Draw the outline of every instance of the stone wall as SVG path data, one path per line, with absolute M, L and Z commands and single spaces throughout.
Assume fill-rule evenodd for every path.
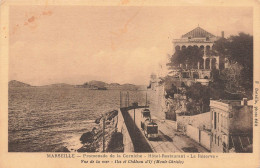
M 156 86 L 156 89 L 154 90 L 149 90 L 148 93 L 148 104 L 151 111 L 152 115 L 156 115 L 155 116 L 160 118 L 163 119 L 165 118 L 166 105 L 165 101 L 164 87 L 162 86 Z

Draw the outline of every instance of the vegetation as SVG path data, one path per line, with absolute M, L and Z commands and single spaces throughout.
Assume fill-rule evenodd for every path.
M 225 84 L 218 86 L 218 89 L 222 89 L 228 92 L 233 93 L 238 93 L 248 97 L 248 98 L 252 98 L 253 86 L 253 36 L 240 32 L 238 36 L 232 36 L 227 39 L 221 39 L 216 42 L 215 46 L 215 50 L 220 57 L 226 57 L 230 67 L 221 71 L 219 78 L 214 78 L 214 82 L 221 83 Z
M 187 110 L 190 116 L 199 113 L 208 111 L 209 107 L 210 99 L 241 99 L 245 97 L 252 99 L 253 85 L 253 36 L 244 33 L 240 33 L 236 36 L 230 36 L 228 39 L 222 38 L 216 41 L 212 50 L 206 54 L 212 55 L 216 55 L 220 56 L 220 70 L 214 69 L 213 68 L 212 73 L 213 81 L 209 83 L 209 86 L 204 86 L 199 83 L 195 83 L 190 86 L 186 86 L 184 83 L 180 83 L 180 80 L 176 80 L 175 78 L 168 76 L 161 78 L 160 84 L 164 84 L 165 88 L 166 94 L 165 98 L 169 98 L 173 99 L 175 93 L 181 93 L 180 88 L 184 88 L 186 90 L 181 94 L 185 94 L 187 98 Z M 189 64 L 188 69 L 196 67 L 197 62 L 203 61 L 202 60 L 203 53 L 201 49 L 195 46 L 186 48 L 181 50 L 177 48 L 174 54 L 170 58 L 168 65 L 170 69 L 175 69 L 181 64 Z M 228 63 L 229 67 L 224 69 L 224 63 Z
M 187 68 L 192 68 L 198 65 L 197 64 L 197 63 L 203 61 L 203 49 L 201 49 L 196 46 L 190 46 L 185 49 L 179 50 L 181 49 L 176 48 L 176 50 L 174 54 L 172 55 L 170 59 L 170 63 L 169 63 L 166 65 L 170 67 L 168 68 L 173 68 L 179 65 L 180 64 L 186 64 L 190 67 Z
M 178 87 L 184 86 L 182 85 L 184 84 L 179 81 L 176 81 L 175 79 L 170 76 L 167 76 L 163 78 L 160 78 L 160 80 L 159 84 L 164 85 L 164 87 L 166 94 L 165 93 L 165 98 L 169 98 L 173 99 L 174 98 L 174 94 L 178 93 L 182 93 L 182 89 L 181 91 Z
M 186 94 L 187 98 L 191 100 L 187 105 L 187 111 L 189 111 L 193 114 L 196 114 L 205 112 L 209 111 L 210 97 L 211 96 L 209 87 L 207 86 L 202 85 L 199 83 L 194 83 L 194 84 L 187 88 Z

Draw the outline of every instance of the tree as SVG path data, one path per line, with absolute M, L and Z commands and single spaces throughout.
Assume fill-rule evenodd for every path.
M 241 85 L 240 85 L 242 81 L 241 80 L 241 73 L 243 72 L 241 72 L 243 68 L 240 64 L 236 63 L 232 63 L 234 64 L 231 64 L 229 68 L 223 70 L 222 73 L 222 77 L 223 75 L 226 79 L 226 89 L 229 91 L 233 92 L 237 92 L 241 91 Z
M 240 33 L 239 36 L 231 36 L 230 40 L 231 40 L 229 47 L 230 54 L 230 58 L 229 59 L 234 61 L 241 65 L 242 65 L 241 76 L 241 86 L 245 88 L 245 89 L 249 89 L 252 90 L 253 86 L 253 36 L 248 35 L 243 33 Z
M 165 98 L 172 98 L 173 99 L 174 98 L 174 94 L 178 93 L 177 92 L 177 87 L 173 84 L 171 84 L 170 88 L 168 87 L 169 88 L 165 88 L 165 92 L 166 92 Z
M 203 60 L 203 50 L 199 48 L 196 46 L 188 46 L 188 47 L 181 50 L 177 49 L 176 50 L 174 54 L 170 57 L 170 63 L 167 64 L 167 66 L 169 66 L 171 68 L 180 64 L 186 65 L 184 64 L 186 64 L 192 68 L 193 67 L 197 66 L 197 63 Z
M 240 34 L 236 36 L 232 36 L 227 39 L 222 38 L 215 42 L 214 48 L 216 52 L 222 59 L 225 58 L 227 59 L 230 66 L 229 68 L 221 72 L 222 77 L 226 80 L 227 84 L 225 89 L 226 89 L 232 92 L 236 89 L 237 90 L 241 92 L 248 92 L 247 95 L 252 95 L 253 83 L 253 36 L 243 33 L 238 33 Z
M 200 112 L 207 112 L 209 110 L 210 98 L 210 90 L 208 86 L 201 85 L 200 83 L 195 83 L 188 87 L 186 93 L 187 98 L 191 98 L 192 99 L 192 103 L 190 104 L 194 105 L 194 109 L 196 108 L 195 105 L 200 107 Z

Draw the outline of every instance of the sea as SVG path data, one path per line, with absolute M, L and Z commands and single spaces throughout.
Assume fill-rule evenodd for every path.
M 79 140 L 82 134 L 91 130 L 97 125 L 94 121 L 103 114 L 110 111 L 119 109 L 120 105 L 120 90 L 89 90 L 85 88 L 78 88 L 70 87 L 66 88 L 32 87 L 9 88 L 8 99 L 8 152 L 54 152 L 63 147 L 65 147 L 72 151 L 75 151 L 82 146 Z M 137 102 L 141 105 L 145 105 L 146 98 L 145 91 L 129 91 L 129 104 Z M 126 102 L 126 91 L 122 91 L 121 95 L 122 99 L 121 104 L 124 106 Z

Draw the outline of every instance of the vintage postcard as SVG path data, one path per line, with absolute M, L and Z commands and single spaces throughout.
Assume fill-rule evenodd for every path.
M 131 0 L 99 1 L 79 0 L 75 1 L 21 0 L 1 1 L 0 30 L 1 40 L 0 55 L 0 168 L 31 167 L 35 168 L 96 167 L 221 167 L 260 168 L 259 141 L 259 84 L 260 8 L 260 0 L 229 1 L 181 0 L 156 1 L 151 0 L 135 1 Z

